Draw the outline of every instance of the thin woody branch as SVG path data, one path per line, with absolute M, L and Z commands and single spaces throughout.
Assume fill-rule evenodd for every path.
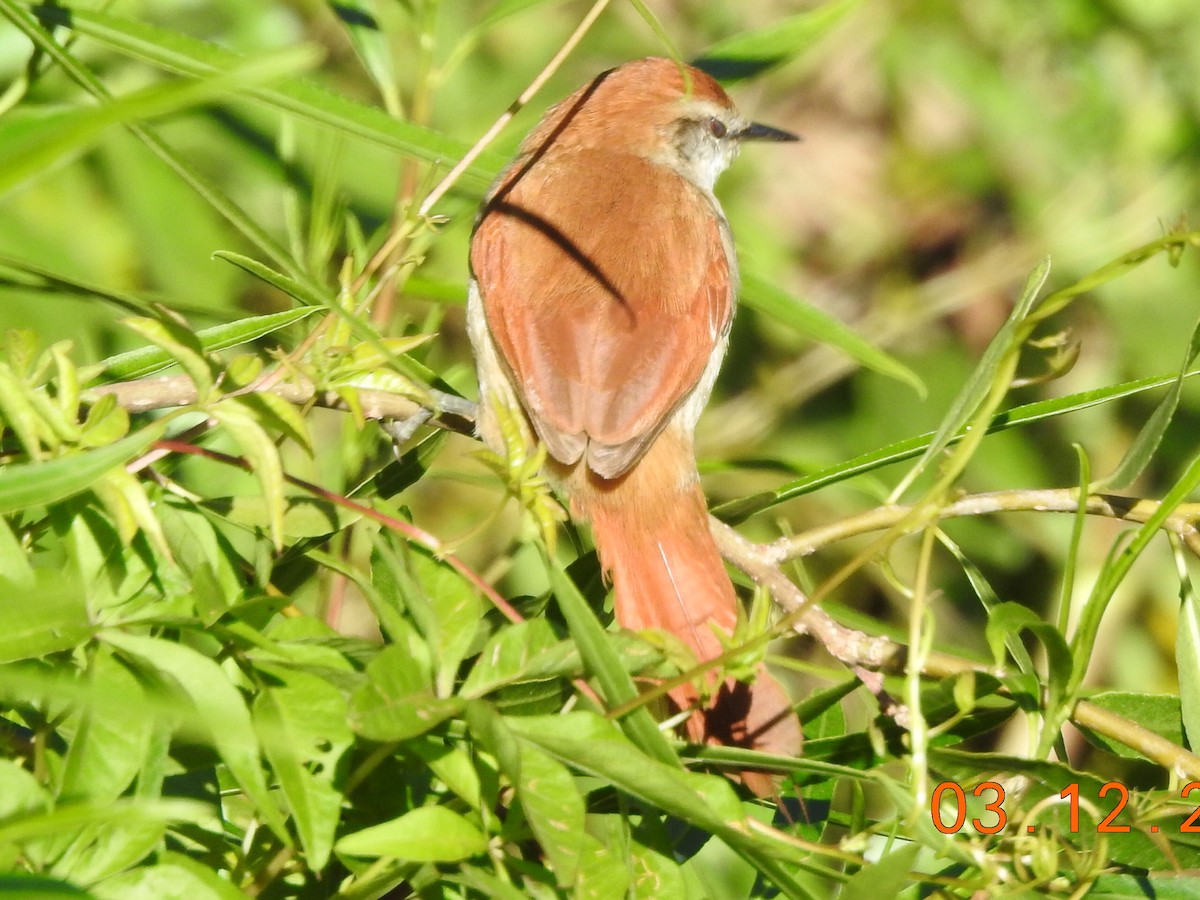
M 871 635 L 842 625 L 809 599 L 779 568 L 784 561 L 811 554 L 836 541 L 893 527 L 912 511 L 910 506 L 884 506 L 860 515 L 766 544 L 752 543 L 728 525 L 710 518 L 711 529 L 722 556 L 768 591 L 788 616 L 795 616 L 794 631 L 813 635 L 833 657 L 852 669 L 867 669 L 885 673 L 903 673 L 908 660 L 907 647 L 886 637 Z M 1077 703 L 1070 717 L 1073 722 L 1135 749 L 1162 766 L 1185 777 L 1200 779 L 1200 757 L 1131 721 L 1083 699 Z M 473 434 L 473 403 L 433 391 L 433 402 L 427 407 L 408 397 L 380 390 L 357 389 L 358 401 L 365 418 L 403 422 L 417 420 L 468 435 Z M 962 497 L 937 512 L 940 519 L 1009 511 L 1076 512 L 1078 505 L 1078 489 L 1056 489 L 994 492 Z M 122 407 L 134 413 L 192 405 L 199 400 L 194 385 L 186 376 L 177 375 L 92 387 L 87 393 L 92 399 L 111 393 Z M 1086 497 L 1087 514 L 1142 523 L 1158 508 L 1158 501 L 1101 494 Z M 347 411 L 351 408 L 337 392 L 289 382 L 271 385 L 270 392 L 292 403 Z M 1195 525 L 1200 518 L 1200 503 L 1180 506 L 1163 527 L 1179 535 L 1192 551 L 1200 554 L 1200 536 Z M 968 671 L 996 675 L 989 669 L 947 654 L 930 653 L 922 674 L 930 678 L 948 677 Z
M 435 426 L 472 436 L 474 404 L 438 391 L 430 391 L 432 404 L 425 406 L 410 398 L 391 392 L 370 389 L 354 388 L 361 412 L 367 419 L 405 421 L 419 419 Z M 195 404 L 199 399 L 194 385 L 185 374 L 130 381 L 92 387 L 84 395 L 93 399 L 108 394 L 114 395 L 119 405 L 134 414 Z M 351 408 L 342 395 L 333 390 L 318 390 L 314 385 L 280 382 L 269 387 L 269 392 L 291 403 L 347 411 Z
M 825 546 L 847 538 L 891 528 L 902 522 L 915 508 L 907 505 L 888 505 L 764 545 L 764 560 L 776 565 L 800 557 L 810 555 Z M 1077 488 L 1003 491 L 970 495 L 947 504 L 936 511 L 937 519 L 1021 511 L 1075 513 L 1079 508 L 1079 492 Z M 1145 523 L 1159 507 L 1159 501 L 1109 494 L 1091 494 L 1086 499 L 1086 513 L 1092 515 L 1138 523 Z M 1195 524 L 1200 518 L 1200 504 L 1180 504 L 1164 523 L 1163 528 L 1178 535 L 1194 554 L 1200 555 L 1200 535 Z M 923 518 L 919 527 L 925 527 Z

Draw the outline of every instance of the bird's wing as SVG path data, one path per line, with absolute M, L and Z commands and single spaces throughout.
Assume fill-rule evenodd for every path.
M 636 461 L 694 389 L 727 332 L 733 314 L 734 275 L 722 219 L 704 194 L 672 171 L 634 156 L 591 150 L 557 154 L 503 180 L 484 211 L 472 241 L 471 263 L 491 331 L 538 433 L 555 459 L 572 464 L 587 453 L 589 465 L 604 477 L 617 477 Z

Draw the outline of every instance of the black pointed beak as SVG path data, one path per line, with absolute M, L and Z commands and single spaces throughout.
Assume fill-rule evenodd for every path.
M 794 142 L 802 140 L 799 136 L 790 132 L 770 126 L 758 123 L 750 123 L 736 133 L 739 140 L 756 140 L 778 142 Z

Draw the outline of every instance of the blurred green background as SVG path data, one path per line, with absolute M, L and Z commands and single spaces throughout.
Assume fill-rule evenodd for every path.
M 843 355 L 813 343 L 781 319 L 743 308 L 715 398 L 701 425 L 699 447 L 712 501 L 737 498 L 935 427 L 1039 258 L 1052 257 L 1051 287 L 1062 287 L 1197 211 L 1200 194 L 1200 19 L 1191 0 L 1017 0 L 710 3 L 649 1 L 647 5 L 685 58 L 728 58 L 731 37 L 764 28 L 780 31 L 780 50 L 727 84 L 744 113 L 803 135 L 803 144 L 750 148 L 719 185 L 747 272 L 774 281 L 802 301 L 830 312 L 916 370 L 928 392 L 858 368 Z M 336 91 L 437 130 L 468 147 L 536 75 L 589 7 L 589 3 L 408 0 L 374 5 L 381 30 L 358 44 L 326 3 L 230 0 L 117 1 L 99 7 L 251 55 L 305 42 L 324 54 L 308 77 Z M 106 289 L 160 299 L 199 326 L 287 306 L 286 298 L 212 255 L 217 250 L 253 251 L 210 205 L 119 126 L 83 155 L 71 155 L 0 199 L 0 256 Z M 398 205 L 427 191 L 437 174 L 377 146 L 238 100 L 161 118 L 155 126 L 168 143 L 225 190 L 325 283 L 333 283 L 356 229 L 378 246 Z M 1013 405 L 1177 369 L 1200 308 L 1200 262 L 1186 253 L 1175 269 L 1160 258 L 1076 302 L 1058 322 L 1079 345 L 1079 363 L 1062 378 L 1016 391 Z M 1073 442 L 1081 443 L 1097 474 L 1110 471 L 1158 397 L 1144 396 L 989 438 L 964 479 L 968 491 L 1069 486 L 1078 478 Z M 477 184 L 452 193 L 436 211 L 448 217 L 394 308 L 392 329 L 436 328 L 425 362 L 472 397 L 473 375 L 462 323 L 467 239 L 481 188 Z M 1173 634 L 1178 586 L 1164 546 L 1147 555 L 1107 616 L 1092 681 L 1125 689 L 1174 691 Z M 490 528 L 502 496 L 465 438 L 407 498 L 418 522 L 483 567 L 495 562 L 521 524 L 510 510 Z M 1064 517 L 1026 514 L 947 525 L 1001 596 L 1041 610 L 1057 588 L 1070 523 Z M 0 265 L 0 325 L 34 328 L 44 343 L 69 337 L 82 360 L 93 361 L 139 342 L 118 324 L 123 312 L 90 296 L 32 283 L 26 272 Z M 603 69 L 665 48 L 633 5 L 616 1 L 552 81 L 498 140 L 493 161 L 509 155 L 546 106 Z M 18 131 L 23 118 L 89 102 L 67 78 L 40 58 L 26 87 L 31 46 L 10 25 L 0 22 L 1 123 Z M 896 467 L 803 497 L 746 522 L 744 532 L 762 539 L 839 519 L 879 503 L 904 470 Z M 949 562 L 939 574 L 938 637 L 947 645 L 983 654 L 982 616 L 959 570 Z M 1199 398 L 1190 386 L 1160 455 L 1131 493 L 1159 497 L 1194 450 Z M 74 48 L 118 95 L 169 77 L 144 60 L 82 37 Z M 904 621 L 904 598 L 878 570 L 845 585 L 834 603 L 897 626 Z M 1081 591 L 1120 528 L 1100 521 L 1088 526 L 1080 572 Z M 512 593 L 536 591 L 520 558 L 491 566 Z M 815 579 L 849 557 L 850 548 L 824 551 L 802 578 Z M 291 467 L 304 478 L 343 477 L 319 456 Z M 327 455 L 352 427 L 332 414 L 322 429 Z M 910 564 L 902 543 L 890 557 L 898 572 Z

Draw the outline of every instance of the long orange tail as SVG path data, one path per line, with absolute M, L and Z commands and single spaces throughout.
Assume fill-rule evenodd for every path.
M 655 440 L 645 456 L 623 477 L 607 481 L 577 468 L 571 492 L 577 512 L 591 519 L 595 541 L 603 567 L 614 582 L 616 617 L 621 626 L 632 630 L 659 629 L 671 633 L 690 647 L 701 663 L 725 652 L 712 626 L 730 634 L 737 623 L 737 597 L 709 530 L 705 500 L 698 483 L 691 442 L 671 428 Z M 729 677 L 712 695 L 709 705 L 687 720 L 687 734 L 692 741 L 745 747 L 773 753 L 797 755 L 802 745 L 800 726 L 782 686 L 761 665 L 752 686 Z M 691 684 L 670 690 L 670 699 L 681 709 L 695 708 L 699 694 Z M 744 780 L 757 793 L 771 793 L 771 780 L 760 773 L 743 773 Z

